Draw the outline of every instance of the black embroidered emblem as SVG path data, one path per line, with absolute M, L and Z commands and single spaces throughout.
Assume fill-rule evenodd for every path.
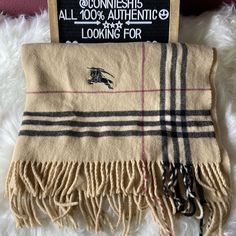
M 113 89 L 112 84 L 113 86 L 113 81 L 109 79 L 105 78 L 104 74 L 110 75 L 110 76 L 114 78 L 114 76 L 107 72 L 103 69 L 102 68 L 101 68 L 92 67 L 87 69 L 90 69 L 90 75 L 91 79 L 87 80 L 89 84 L 98 83 L 103 83 L 108 86 L 109 89 Z

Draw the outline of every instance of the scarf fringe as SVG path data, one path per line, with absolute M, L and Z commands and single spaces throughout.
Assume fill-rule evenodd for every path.
M 113 231 L 123 224 L 123 235 L 128 235 L 132 223 L 140 224 L 145 209 L 150 209 L 155 221 L 159 223 L 161 232 L 170 235 L 175 235 L 173 215 L 178 214 L 189 216 L 194 216 L 202 222 L 204 217 L 204 235 L 209 235 L 216 231 L 222 236 L 222 225 L 228 216 L 230 208 L 230 190 L 219 164 L 214 163 L 194 165 L 190 164 L 178 164 L 137 161 L 133 160 L 124 162 L 118 161 L 108 163 L 92 162 L 81 163 L 75 162 L 48 162 L 16 161 L 11 163 L 6 183 L 6 194 L 9 199 L 11 208 L 14 213 L 18 227 L 30 227 L 42 224 L 39 210 L 49 216 L 51 220 L 61 226 L 78 227 L 81 219 L 85 222 L 88 230 L 93 229 L 97 232 L 108 226 Z

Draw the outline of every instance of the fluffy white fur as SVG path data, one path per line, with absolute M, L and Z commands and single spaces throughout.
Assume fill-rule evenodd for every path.
M 4 196 L 4 184 L 6 175 L 10 162 L 24 106 L 25 94 L 25 83 L 20 61 L 20 48 L 23 43 L 36 42 L 49 42 L 49 28 L 47 11 L 41 14 L 27 19 L 22 16 L 14 19 L 0 14 L 0 184 L 0 236 L 24 236 L 31 235 L 40 236 L 42 235 L 47 236 L 58 235 L 62 236 L 89 235 L 94 235 L 94 231 L 89 233 L 85 231 L 84 226 L 77 230 L 67 229 L 60 229 L 49 222 L 47 226 L 31 229 L 16 229 L 13 217 L 10 211 L 8 203 Z M 217 74 L 218 108 L 218 112 L 222 134 L 222 140 L 230 155 L 232 164 L 232 180 L 236 178 L 236 159 L 234 156 L 236 149 L 236 9 L 232 6 L 223 6 L 220 10 L 212 12 L 205 13 L 200 16 L 196 17 L 181 18 L 180 37 L 180 41 L 191 43 L 200 43 L 218 48 L 219 60 L 219 68 Z M 181 218 L 176 222 L 177 235 L 186 236 L 193 236 L 198 235 L 199 227 L 198 222 L 189 218 Z M 133 229 L 130 235 L 140 235 L 151 236 L 158 235 L 158 226 L 152 221 L 150 213 L 148 213 L 139 229 Z M 235 235 L 236 225 L 236 205 L 233 201 L 231 217 L 226 225 L 224 235 Z M 98 235 L 110 235 L 112 234 L 103 232 Z M 121 235 L 121 231 L 114 234 Z

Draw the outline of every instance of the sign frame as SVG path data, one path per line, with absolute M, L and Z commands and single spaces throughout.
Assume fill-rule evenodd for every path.
M 180 6 L 180 0 L 169 0 L 170 2 L 170 9 L 169 14 L 170 12 L 169 19 L 169 41 L 167 42 L 178 42 L 179 30 L 179 26 Z M 61 1 L 59 0 L 48 0 L 49 18 L 50 22 L 50 26 L 51 42 L 57 43 L 60 42 L 59 35 L 59 25 L 58 16 L 57 1 Z M 101 43 L 103 42 L 99 42 L 97 43 Z

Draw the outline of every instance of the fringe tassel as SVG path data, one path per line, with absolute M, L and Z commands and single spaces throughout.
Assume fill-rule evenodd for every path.
M 201 221 L 201 228 L 204 228 L 204 235 L 209 235 L 217 230 L 221 236 L 222 232 L 222 226 L 229 213 L 230 207 L 230 200 L 229 187 L 220 168 L 220 164 L 215 163 L 194 165 L 190 164 L 149 162 L 145 163 L 145 172 L 149 174 L 144 178 L 142 161 L 133 161 L 104 163 L 98 162 L 94 163 L 62 162 L 48 162 L 44 163 L 27 161 L 20 161 L 12 162 L 6 182 L 6 193 L 9 199 L 11 208 L 14 213 L 18 227 L 30 227 L 42 224 L 39 218 L 39 209 L 49 216 L 51 220 L 61 226 L 79 227 L 78 219 L 83 218 L 88 230 L 93 229 L 97 232 L 108 226 L 112 232 L 119 226 L 123 224 L 123 235 L 128 236 L 132 222 L 140 224 L 144 210 L 148 208 L 151 210 L 154 220 L 160 224 L 160 231 L 170 236 L 174 236 L 174 221 L 173 216 L 178 213 L 187 216 L 194 216 Z M 107 205 L 111 207 L 111 212 L 107 210 Z M 204 191 L 204 202 L 201 196 Z

